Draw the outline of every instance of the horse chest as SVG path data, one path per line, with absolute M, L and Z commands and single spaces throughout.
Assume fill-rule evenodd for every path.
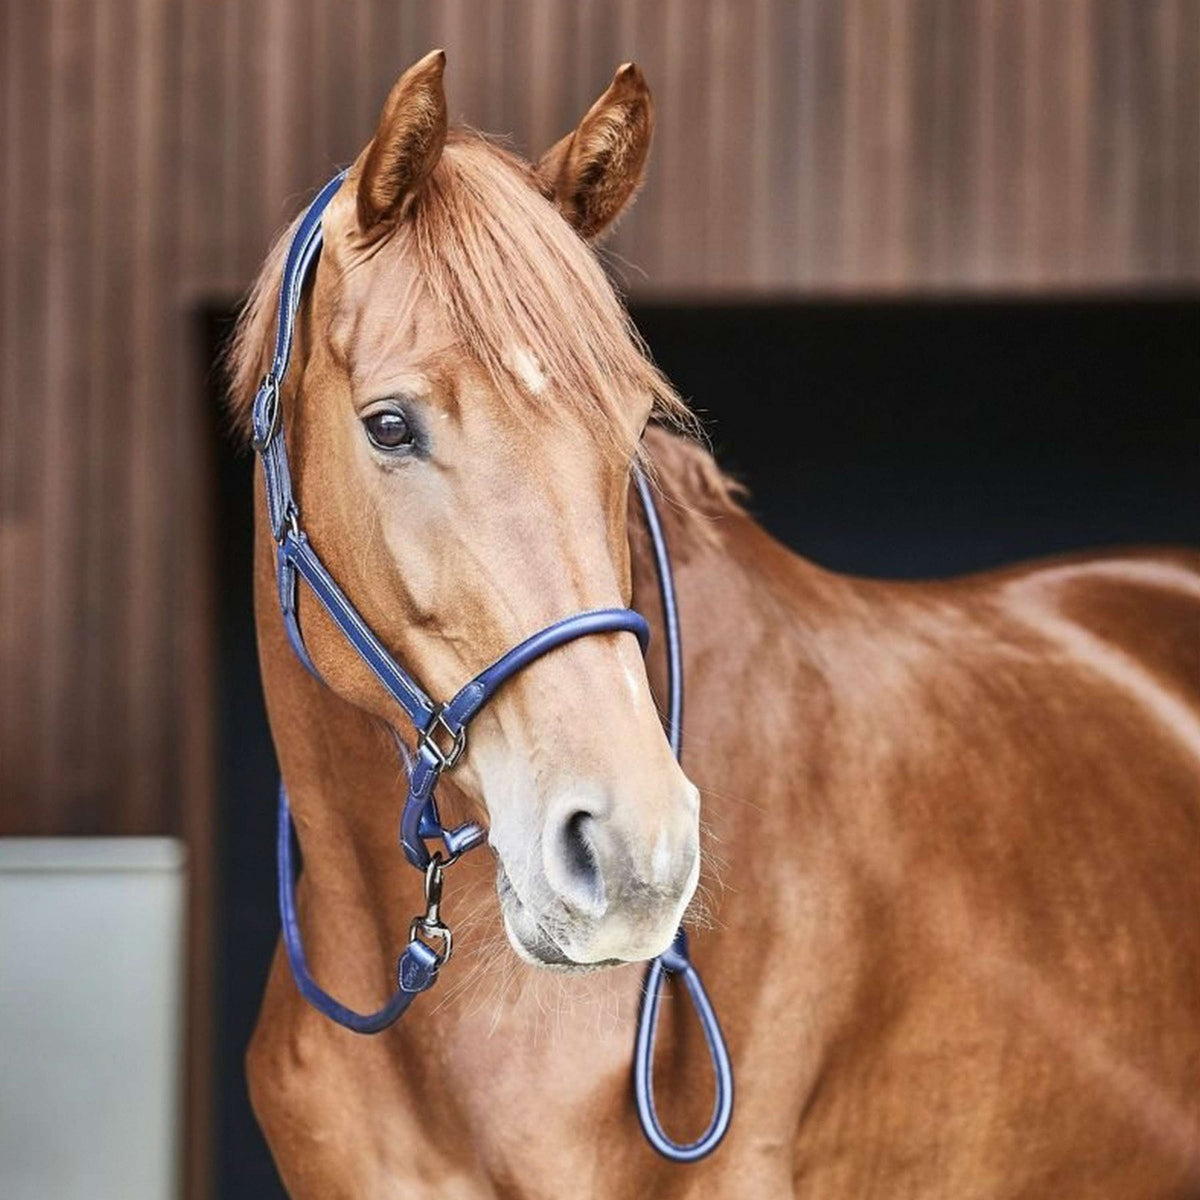
M 612 1148 L 628 1141 L 634 1117 L 630 1109 L 630 1059 L 641 972 L 636 968 L 589 979 L 534 978 L 510 998 L 464 1000 L 457 1018 L 448 1019 L 444 1039 L 435 1051 L 438 1073 L 454 1099 L 435 1135 L 449 1146 L 461 1146 L 464 1129 L 486 1175 L 513 1188 L 513 1195 L 563 1195 L 554 1182 L 559 1176 L 575 1182 L 592 1171 Z
M 629 1101 L 631 1033 L 641 976 L 632 969 L 568 983 L 545 977 L 506 996 L 501 981 L 491 981 L 441 1010 L 427 1013 L 420 1035 L 392 1040 L 356 1038 L 316 1021 L 282 987 L 266 1007 L 248 1061 L 254 1105 L 290 1193 L 295 1196 L 518 1197 L 534 1200 L 568 1195 L 623 1196 L 656 1160 L 639 1135 Z

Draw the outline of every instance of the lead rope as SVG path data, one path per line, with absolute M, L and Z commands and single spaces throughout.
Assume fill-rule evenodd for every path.
M 695 1162 L 712 1152 L 724 1137 L 731 1122 L 733 1106 L 733 1075 L 731 1061 L 717 1016 L 690 956 L 686 933 L 681 925 L 670 948 L 651 962 L 644 981 L 634 1056 L 634 1091 L 639 1120 L 647 1140 L 662 1156 L 679 1163 Z M 661 998 L 666 978 L 680 974 L 691 998 L 705 1037 L 715 1075 L 714 1105 L 708 1127 L 698 1139 L 689 1143 L 676 1143 L 664 1131 L 655 1108 L 653 1086 L 653 1062 Z M 666 731 L 675 760 L 681 761 L 682 743 L 683 664 L 677 600 L 667 544 L 649 483 L 641 470 L 635 470 L 634 478 L 648 526 L 658 581 L 667 648 L 668 698 Z

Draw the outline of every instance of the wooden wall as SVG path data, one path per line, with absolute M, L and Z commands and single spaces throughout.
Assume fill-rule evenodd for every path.
M 272 231 L 335 162 L 346 162 L 369 135 L 381 100 L 401 67 L 435 44 L 447 46 L 450 111 L 537 153 L 572 125 L 624 58 L 641 62 L 659 99 L 657 150 L 648 187 L 613 242 L 636 293 L 1126 286 L 1194 279 L 1200 271 L 1197 114 L 1200 103 L 1200 5 L 1194 0 L 628 0 L 405 3 L 236 3 L 204 4 L 202 24 L 181 33 L 189 233 L 195 254 L 182 264 L 192 287 L 241 288 Z
M 11 0 L 2 8 L 3 120 L 0 124 L 3 257 L 0 671 L 0 829 L 179 831 L 181 790 L 203 755 L 208 724 L 193 701 L 205 691 L 204 462 L 198 457 L 195 362 L 188 321 L 198 302 L 244 290 L 274 233 L 330 168 L 351 158 L 369 134 L 380 102 L 397 71 L 434 44 L 447 45 L 452 112 L 537 151 L 568 129 L 624 58 L 641 61 L 658 95 L 659 128 L 649 184 L 612 242 L 618 270 L 638 295 L 1165 287 L 1200 280 L 1199 0 L 741 0 L 410 2 L 354 0 Z
M 211 673 L 208 465 L 194 325 L 198 304 L 245 289 L 273 236 L 309 193 L 364 143 L 395 74 L 434 45 L 447 47 L 451 112 L 536 153 L 571 126 L 625 58 L 642 64 L 658 97 L 659 126 L 649 185 L 610 245 L 632 292 L 683 296 L 1195 287 L 1200 280 L 1200 0 L 442 0 L 2 0 L 0 17 L 0 833 L 183 833 L 192 845 L 196 878 L 210 877 Z

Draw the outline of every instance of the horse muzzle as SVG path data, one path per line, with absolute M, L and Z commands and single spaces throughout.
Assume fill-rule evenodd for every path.
M 669 946 L 695 890 L 699 873 L 698 827 L 694 816 L 670 837 L 664 831 L 643 855 L 632 854 L 624 838 L 604 820 L 578 810 L 560 822 L 551 823 L 542 841 L 541 868 L 516 885 L 500 859 L 496 883 L 506 932 L 517 954 L 536 965 L 561 970 L 582 970 L 654 958 Z

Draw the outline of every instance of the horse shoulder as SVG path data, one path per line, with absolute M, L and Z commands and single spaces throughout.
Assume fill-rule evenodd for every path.
M 1067 1164 L 1087 1162 L 1098 1194 L 1139 1194 L 1146 1178 L 1174 1186 L 1191 1168 L 1200 1111 L 1193 1082 L 1200 1065 L 1200 882 L 1200 700 L 1196 675 L 1200 641 L 1200 555 L 1165 552 L 1060 560 L 943 583 L 914 585 L 846 583 L 846 622 L 822 636 L 841 763 L 829 775 L 854 853 L 853 873 L 876 905 L 885 953 L 875 969 L 871 1011 L 887 1012 L 856 1039 L 867 1054 L 854 1068 L 869 1079 L 873 1106 L 904 1127 L 906 1144 L 938 1144 L 948 1134 L 932 1112 L 989 1112 L 963 1168 L 975 1179 L 986 1160 L 1006 1180 L 1018 1155 L 1031 1188 Z M 887 1084 L 898 1077 L 906 1086 L 891 1097 Z

